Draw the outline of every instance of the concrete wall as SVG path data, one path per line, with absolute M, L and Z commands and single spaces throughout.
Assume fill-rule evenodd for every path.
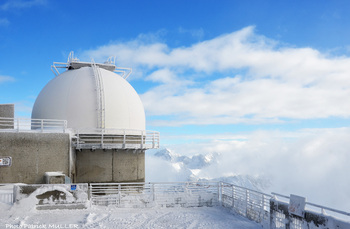
M 81 183 L 84 182 L 132 182 L 144 182 L 145 178 L 145 150 L 126 150 L 122 149 L 116 150 L 98 150 L 93 150 L 95 151 L 87 150 L 76 151 L 76 177 L 75 182 Z
M 14 118 L 14 104 L 0 104 L 0 119 L 1 117 L 10 118 Z M 7 121 L 6 123 L 2 123 L 3 125 L 5 124 L 5 126 L 0 125 L 0 129 L 12 129 L 14 128 L 14 124 L 13 121 Z
M 67 175 L 69 172 L 69 161 L 70 139 L 69 134 L 63 133 L 22 133 L 0 132 L 0 156 L 12 156 L 12 167 L 0 167 L 0 183 L 18 183 L 39 184 L 44 182 L 44 176 L 45 172 L 60 171 Z
M 116 150 L 105 150 L 99 149 L 94 151 L 85 149 L 80 151 L 71 150 L 70 135 L 66 133 L 50 133 L 0 132 L 0 156 L 4 157 L 8 156 L 12 157 L 12 166 L 8 167 L 0 167 L 0 183 L 17 183 L 38 184 L 45 183 L 45 172 L 61 172 L 67 176 L 71 177 L 72 182 L 86 183 L 121 182 L 145 182 L 145 150 L 126 150 L 122 149 Z
M 14 104 L 0 104 L 0 117 L 13 118 L 14 118 Z

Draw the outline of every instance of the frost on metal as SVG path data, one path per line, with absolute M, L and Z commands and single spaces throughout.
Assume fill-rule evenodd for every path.
M 135 207 L 133 208 L 161 206 L 162 207 L 188 207 L 215 206 L 219 204 L 219 190 L 216 182 L 198 183 L 192 182 L 190 183 L 139 183 L 105 184 L 90 184 L 90 195 L 92 204 L 101 205 L 116 205 L 119 207 Z

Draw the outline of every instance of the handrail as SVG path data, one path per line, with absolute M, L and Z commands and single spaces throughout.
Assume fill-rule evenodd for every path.
M 104 185 L 108 184 L 109 185 L 137 185 L 154 184 L 205 184 L 209 183 L 218 185 L 219 183 L 220 182 L 212 181 L 181 181 L 183 182 L 179 181 L 181 182 L 134 182 L 116 183 L 118 182 L 112 183 L 90 183 L 93 185 Z
M 309 202 L 305 202 L 306 205 L 308 205 L 322 209 L 321 210 L 322 213 L 324 211 L 322 210 L 327 210 L 337 213 L 345 215 L 350 216 L 350 213 L 343 211 L 339 210 L 324 206 L 316 204 Z M 282 198 L 290 199 L 290 197 L 285 195 L 280 194 L 272 192 L 271 194 L 277 196 L 284 197 Z
M 20 118 L 16 118 L 0 117 L 0 132 L 55 132 L 61 132 L 65 133 L 67 129 L 67 121 L 65 120 L 47 119 L 40 119 Z
M 246 188 L 236 185 L 225 182 L 220 182 L 221 184 L 225 184 L 231 186 L 233 186 L 239 188 L 245 188 L 243 189 L 247 190 L 251 192 L 254 192 L 260 194 L 270 197 L 271 197 L 273 196 L 262 192 L 247 188 Z
M 120 129 L 98 128 L 95 129 L 91 128 L 86 129 L 79 129 L 74 131 L 77 137 L 75 145 L 77 149 L 139 149 L 144 149 L 159 148 L 159 140 L 160 142 L 159 132 L 153 131 L 144 130 L 126 129 Z

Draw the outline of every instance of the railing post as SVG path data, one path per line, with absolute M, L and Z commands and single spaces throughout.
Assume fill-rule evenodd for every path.
M 152 184 L 152 191 L 153 201 L 154 203 L 156 198 L 155 195 L 155 191 L 154 184 Z
M 41 119 L 41 132 L 43 132 L 43 119 Z
M 235 192 L 235 188 L 232 184 L 232 207 L 234 210 L 234 200 Z
M 143 140 L 144 132 L 145 131 L 141 130 L 141 149 L 143 149 Z
M 249 192 L 247 188 L 246 190 L 246 217 L 248 217 L 248 200 L 249 202 L 248 198 Z
M 118 184 L 118 200 L 119 198 L 118 203 L 119 201 L 118 206 L 119 208 L 121 204 L 121 184 Z
M 262 195 L 262 202 L 261 211 L 263 214 L 264 210 L 265 198 L 263 194 Z
M 222 183 L 220 182 L 218 182 L 218 200 L 221 206 L 223 205 L 222 202 Z
M 104 144 L 104 134 L 102 131 L 101 136 L 101 147 L 103 150 L 104 146 L 103 148 Z
M 64 123 L 63 132 L 64 134 L 67 128 L 67 120 L 64 120 Z
M 19 118 L 17 118 L 17 132 L 19 132 L 20 127 L 19 122 Z
M 123 142 L 123 148 L 127 147 L 126 146 L 126 132 L 124 128 Z
M 90 207 L 93 203 L 92 190 L 92 184 L 90 183 L 89 195 L 90 201 Z
M 79 137 L 79 131 L 78 129 L 76 136 L 77 136 L 76 140 L 77 148 L 80 148 Z

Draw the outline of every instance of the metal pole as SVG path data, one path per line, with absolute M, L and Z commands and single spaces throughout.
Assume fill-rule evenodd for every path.
M 90 198 L 90 208 L 93 203 L 92 190 L 92 185 L 90 182 L 90 188 L 89 192 Z
M 121 203 L 121 184 L 118 184 L 118 195 L 119 201 L 118 199 L 119 204 L 118 202 L 120 208 Z
M 63 132 L 64 134 L 67 128 L 67 120 L 64 120 L 64 127 Z
M 124 128 L 123 142 L 123 148 L 127 147 L 126 146 L 126 132 Z
M 249 192 L 246 188 L 246 217 L 248 217 L 248 192 Z
M 232 207 L 234 210 L 234 200 L 235 192 L 235 188 L 232 184 Z
M 222 197 L 221 199 L 222 193 L 222 183 L 220 182 L 218 182 L 218 200 L 220 204 L 221 202 L 221 207 L 223 205 L 222 202 Z
M 143 149 L 143 143 L 144 131 L 141 131 L 141 149 Z
M 104 146 L 103 148 L 104 144 L 104 133 L 101 133 L 101 147 L 103 150 Z

